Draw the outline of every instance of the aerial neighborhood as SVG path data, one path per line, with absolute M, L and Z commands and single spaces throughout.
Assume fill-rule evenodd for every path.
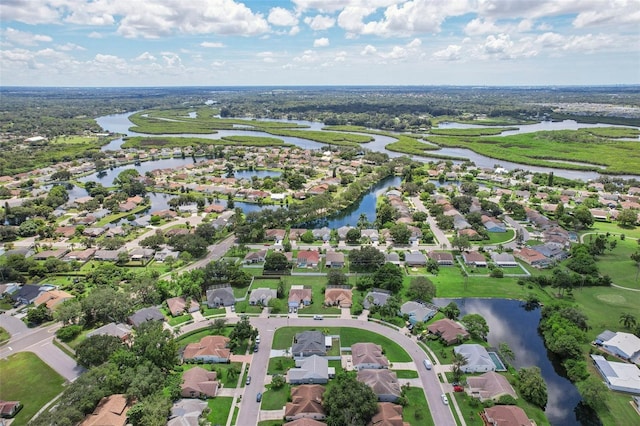
M 640 182 L 603 176 L 585 181 L 523 168 L 479 167 L 474 162 L 434 157 L 427 162 L 365 148 L 375 131 L 348 127 L 344 137 L 364 138 L 358 142 L 316 144 L 314 148 L 250 139 L 210 145 L 188 140 L 129 138 L 102 130 L 84 135 L 103 144 L 120 139 L 120 147 L 94 150 L 84 158 L 54 161 L 23 172 L 1 175 L 0 322 L 2 380 L 14 384 L 8 362 L 34 366 L 30 386 L 46 381 L 40 403 L 17 391 L 25 385 L 0 386 L 0 424 L 43 424 L 55 417 L 65 424 L 98 425 L 198 424 L 318 426 L 330 424 L 377 425 L 466 425 L 516 426 L 549 424 L 558 402 L 524 345 L 518 328 L 528 322 L 537 338 L 563 369 L 574 396 L 608 423 L 609 410 L 621 409 L 625 419 L 640 420 L 640 347 L 637 296 L 640 261 Z M 134 117 L 139 128 L 206 114 L 201 107 L 147 111 Z M 36 135 L 21 140 L 22 149 L 65 143 L 59 138 Z M 254 131 L 305 132 L 275 121 Z M 236 126 L 250 126 L 253 121 L 237 120 Z M 504 304 L 500 315 L 491 300 Z

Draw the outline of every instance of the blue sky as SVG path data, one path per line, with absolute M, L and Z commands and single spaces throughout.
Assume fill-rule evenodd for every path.
M 550 85 L 640 84 L 640 0 L 245 0 L 1 0 L 0 5 L 0 84 L 35 86 L 328 85 Z

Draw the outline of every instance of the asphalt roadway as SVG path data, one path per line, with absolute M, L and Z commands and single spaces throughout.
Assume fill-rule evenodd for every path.
M 302 318 L 293 319 L 285 318 L 254 318 L 249 319 L 252 325 L 257 328 L 261 337 L 260 350 L 254 354 L 248 374 L 252 376 L 252 383 L 245 388 L 236 424 L 241 425 L 256 425 L 259 420 L 260 404 L 256 400 L 257 393 L 266 391 L 264 380 L 266 376 L 269 357 L 275 331 L 281 327 L 293 326 L 308 327 L 353 327 L 374 332 L 384 336 L 396 342 L 406 350 L 418 368 L 419 377 L 423 388 L 434 423 L 439 426 L 456 426 L 455 421 L 448 405 L 444 405 L 441 399 L 442 390 L 440 382 L 434 370 L 426 370 L 422 362 L 426 356 L 424 352 L 415 341 L 396 330 L 376 323 L 360 320 L 333 318 L 324 318 L 321 323 L 317 320 Z

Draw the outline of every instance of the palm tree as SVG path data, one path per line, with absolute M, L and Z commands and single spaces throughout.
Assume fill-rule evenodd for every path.
M 625 328 L 630 329 L 634 328 L 637 324 L 637 321 L 634 315 L 628 312 L 625 312 L 620 315 L 619 323 L 623 325 Z
M 454 352 L 452 359 L 452 371 L 455 382 L 460 381 L 463 373 L 461 368 L 468 363 L 467 358 L 463 354 Z

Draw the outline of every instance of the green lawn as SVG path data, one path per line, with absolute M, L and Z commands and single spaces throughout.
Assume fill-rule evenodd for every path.
M 587 316 L 589 320 L 590 329 L 588 333 L 589 338 L 593 338 L 606 329 L 623 331 L 622 327 L 619 322 L 620 315 L 624 312 L 637 313 L 640 305 L 640 292 L 638 292 L 610 287 L 586 287 L 573 291 L 574 300 L 580 305 L 581 309 Z
M 604 254 L 597 257 L 599 271 L 603 274 L 609 275 L 613 280 L 614 284 L 629 288 L 640 289 L 640 279 L 636 280 L 638 273 L 638 268 L 633 260 L 629 257 L 640 248 L 636 240 L 630 239 L 620 240 L 619 236 L 610 236 L 609 241 L 616 241 L 616 248 L 612 251 L 606 249 Z M 589 236 L 585 236 L 585 241 L 588 241 Z
M 403 409 L 403 420 L 413 426 L 432 426 L 434 423 L 429 411 L 426 399 L 422 388 L 414 387 L 410 387 L 406 392 L 408 403 Z
M 286 357 L 274 357 L 269 359 L 268 369 L 267 370 L 267 374 L 271 375 L 280 374 L 284 374 L 291 368 L 295 367 L 295 362 L 292 358 Z
M 488 234 L 490 238 L 487 240 L 475 241 L 471 241 L 472 245 L 495 245 L 502 244 L 511 240 L 515 237 L 515 231 L 512 229 L 507 229 L 506 232 L 501 233 L 499 232 L 489 232 Z
M 34 414 L 63 390 L 64 379 L 34 354 L 29 352 L 22 352 L 0 361 L 0 400 L 19 400 L 24 406 L 16 416 L 13 424 L 17 426 L 27 424 Z
M 418 378 L 419 376 L 417 371 L 413 370 L 393 370 L 396 374 L 399 379 L 409 379 Z
M 169 316 L 169 320 L 167 321 L 170 326 L 178 326 L 176 325 L 182 324 L 192 319 L 192 318 L 190 314 L 185 314 L 175 317 Z
M 10 335 L 4 328 L 0 327 L 0 344 L 4 343 L 5 342 L 10 339 Z
M 207 418 L 211 425 L 222 425 L 226 424 L 231 409 L 233 398 L 229 397 L 218 397 L 207 400 L 208 406 L 211 411 Z
M 607 408 L 597 412 L 603 425 L 618 425 L 623 426 L 637 424 L 639 418 L 638 414 L 631 405 L 631 395 L 613 391 L 610 391 L 607 403 Z
M 265 421 L 262 421 L 258 423 L 258 426 L 281 426 L 283 425 L 283 421 L 279 420 L 269 420 Z
M 262 403 L 261 410 L 275 410 L 282 409 L 286 404 L 288 400 L 290 393 L 290 387 L 287 383 L 281 388 L 276 390 L 274 389 L 269 389 L 263 393 Z

